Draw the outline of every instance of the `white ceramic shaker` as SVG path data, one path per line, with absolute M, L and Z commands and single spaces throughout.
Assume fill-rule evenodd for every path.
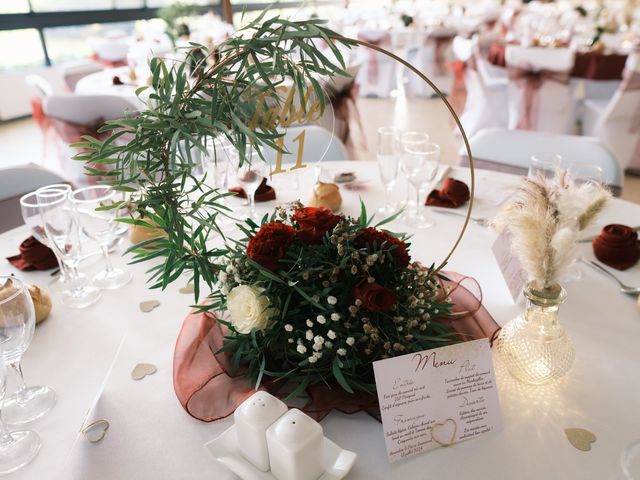
M 278 480 L 316 480 L 324 473 L 323 460 L 323 450 L 324 442 L 322 426 L 298 409 L 291 409 L 267 429 L 267 442 L 272 475 Z
M 287 406 L 279 399 L 264 391 L 258 391 L 242 403 L 235 411 L 234 416 L 237 438 L 237 443 L 240 453 L 258 469 L 265 472 L 270 470 L 269 456 L 266 438 L 266 431 L 277 419 L 287 412 Z

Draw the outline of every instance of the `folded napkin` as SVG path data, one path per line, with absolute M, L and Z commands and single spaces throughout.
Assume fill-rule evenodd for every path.
M 255 196 L 255 201 L 260 202 L 265 202 L 277 199 L 275 191 L 271 186 L 267 185 L 267 181 L 265 177 L 259 186 L 256 191 Z M 243 198 L 247 198 L 247 194 L 243 188 L 239 186 L 228 189 L 231 192 L 236 193 L 239 197 Z
M 618 224 L 611 224 L 604 227 L 599 236 L 592 241 L 593 250 L 597 259 L 609 266 L 619 270 L 625 270 L 636 264 L 640 257 L 640 243 L 638 240 L 638 233 L 633 229 L 627 226 Z
M 450 208 L 457 208 L 467 202 L 470 198 L 470 194 L 468 186 L 464 182 L 448 177 L 443 182 L 442 189 L 439 190 L 435 189 L 429 194 L 426 200 L 426 205 Z
M 34 236 L 30 236 L 21 243 L 19 248 L 20 254 L 6 258 L 15 267 L 23 271 L 42 270 L 48 270 L 58 266 L 57 260 L 52 250 L 48 247 L 40 242 Z

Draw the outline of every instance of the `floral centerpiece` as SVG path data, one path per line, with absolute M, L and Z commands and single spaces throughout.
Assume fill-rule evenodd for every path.
M 207 308 L 229 312 L 219 320 L 228 327 L 226 348 L 232 353 L 235 364 L 247 366 L 246 372 L 257 386 L 266 378 L 293 380 L 301 391 L 310 384 L 325 383 L 340 385 L 346 392 L 374 392 L 372 361 L 449 344 L 458 340 L 449 323 L 438 320 L 448 317 L 451 305 L 438 273 L 418 262 L 412 262 L 405 237 L 381 229 L 383 221 L 374 227 L 369 225 L 364 204 L 359 219 L 339 216 L 325 209 L 295 205 L 278 208 L 261 227 L 250 221 L 244 229 L 247 238 L 238 242 L 221 261 L 224 267 L 218 275 L 218 288 L 211 293 Z

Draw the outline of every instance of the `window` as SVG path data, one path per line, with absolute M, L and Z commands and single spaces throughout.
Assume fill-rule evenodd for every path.
M 14 30 L 0 31 L 0 72 L 8 72 L 31 67 L 44 65 L 45 59 L 39 34 L 36 29 L 26 29 L 22 30 Z M 17 44 L 21 48 L 16 48 Z
M 112 0 L 41 0 L 31 0 L 31 5 L 34 12 L 58 12 L 78 10 L 100 10 L 113 8 Z
M 0 14 L 19 13 L 29 13 L 29 7 L 28 0 L 11 0 L 7 1 L 0 2 Z

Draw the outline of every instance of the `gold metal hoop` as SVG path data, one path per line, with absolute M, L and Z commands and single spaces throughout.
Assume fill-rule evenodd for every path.
M 463 226 L 453 246 L 440 265 L 436 268 L 436 272 L 442 269 L 446 264 L 460 243 L 470 221 L 473 204 L 475 189 L 475 175 L 472 155 L 468 139 L 458 116 L 444 95 L 430 79 L 405 60 L 390 52 L 374 44 L 368 42 L 338 35 L 328 37 L 348 43 L 353 43 L 370 48 L 387 56 L 398 62 L 416 74 L 432 88 L 437 95 L 444 103 L 453 117 L 462 136 L 469 161 L 470 174 L 471 178 L 470 195 L 469 203 Z

